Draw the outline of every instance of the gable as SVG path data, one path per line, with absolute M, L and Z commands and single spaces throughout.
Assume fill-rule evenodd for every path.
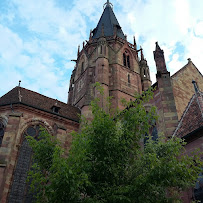
M 203 91 L 203 77 L 202 75 L 194 64 L 190 61 L 185 66 L 173 75 L 172 75 L 171 79 L 173 88 L 174 97 L 177 111 L 179 121 L 187 105 L 194 93 L 194 88 L 192 82 L 194 79 L 197 83 L 200 91 Z

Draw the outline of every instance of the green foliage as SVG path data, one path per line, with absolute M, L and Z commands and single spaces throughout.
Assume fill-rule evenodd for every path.
M 179 199 L 175 191 L 180 191 L 193 186 L 199 174 L 202 163 L 197 152 L 192 156 L 183 155 L 185 143 L 181 139 L 175 138 L 166 141 L 161 136 L 157 141 L 153 141 L 150 137 L 144 147 L 142 147 L 142 139 L 152 126 L 152 121 L 157 118 L 154 106 L 146 112 L 146 110 L 143 105 L 152 97 L 152 91 L 148 91 L 141 96 L 136 96 L 136 102 L 126 102 L 126 109 L 114 115 L 107 113 L 98 105 L 99 100 L 95 99 L 91 104 L 93 119 L 91 122 L 82 117 L 82 126 L 79 133 L 74 132 L 72 144 L 68 157 L 65 157 L 58 141 L 53 137 L 44 131 L 38 141 L 31 137 L 28 140 L 33 150 L 34 165 L 28 176 L 32 179 L 32 189 L 37 192 L 37 202 L 45 202 L 56 203 L 69 202 L 73 203 L 77 202 L 88 203 L 108 203 L 171 202 Z M 101 87 L 97 84 L 96 86 Z

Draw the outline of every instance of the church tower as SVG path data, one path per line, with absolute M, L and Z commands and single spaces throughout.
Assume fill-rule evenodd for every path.
M 78 54 L 75 67 L 72 73 L 69 90 L 68 103 L 81 109 L 82 114 L 89 117 L 90 113 L 89 108 L 90 102 L 94 96 L 99 96 L 101 100 L 101 105 L 105 110 L 106 106 L 106 99 L 108 96 L 112 96 L 112 108 L 116 109 L 117 108 L 122 109 L 124 108 L 121 103 L 121 99 L 123 98 L 129 101 L 134 99 L 134 94 L 143 92 L 151 86 L 151 82 L 149 72 L 149 68 L 143 54 L 143 49 L 137 50 L 136 42 L 134 37 L 134 44 L 132 44 L 127 41 L 127 37 L 123 32 L 121 27 L 112 9 L 112 5 L 108 0 L 105 4 L 103 13 L 95 29 L 90 32 L 89 40 L 84 43 L 83 44 L 82 50 L 78 49 Z M 93 84 L 99 82 L 102 86 L 104 90 L 104 96 L 98 95 Z M 137 55 L 141 53 L 141 57 Z

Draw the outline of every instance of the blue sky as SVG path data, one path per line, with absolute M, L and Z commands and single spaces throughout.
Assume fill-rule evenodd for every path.
M 59 100 L 66 102 L 67 100 L 69 81 L 71 73 L 74 67 L 74 63 L 69 60 L 76 59 L 78 45 L 82 46 L 82 42 L 88 39 L 90 30 L 95 28 L 103 11 L 103 4 L 107 1 L 103 0 L 72 0 L 0 0 L 0 97 L 17 85 L 21 79 L 21 86 Z M 154 83 L 156 70 L 153 58 L 153 51 L 155 47 L 155 43 L 157 40 L 164 51 L 168 70 L 173 74 L 187 63 L 187 58 L 191 58 L 193 62 L 203 74 L 203 0 L 172 0 L 168 1 L 164 0 L 111 0 L 114 12 L 124 32 L 128 37 L 128 41 L 132 42 L 135 34 L 138 46 L 142 46 L 151 71 L 151 78 Z

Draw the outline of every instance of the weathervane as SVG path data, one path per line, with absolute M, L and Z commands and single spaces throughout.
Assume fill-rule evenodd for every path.
M 104 5 L 103 8 L 105 8 L 105 6 L 108 7 L 112 7 L 113 9 L 113 4 L 109 2 L 109 0 L 107 0 L 107 1 Z

